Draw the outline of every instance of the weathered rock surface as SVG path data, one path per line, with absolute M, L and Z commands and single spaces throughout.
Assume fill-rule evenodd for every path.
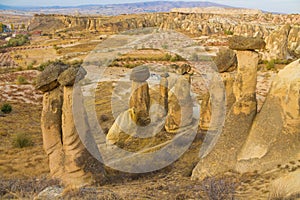
M 136 122 L 137 122 L 135 110 L 134 109 L 130 109 L 124 112 L 119 115 L 110 129 L 106 137 L 106 143 L 110 145 L 118 144 L 119 143 L 123 143 L 132 136 L 136 134 L 137 129 Z
M 225 48 L 220 48 L 218 53 L 217 54 L 213 59 L 214 64 L 216 65 L 218 70 L 220 73 L 225 72 L 230 72 L 235 70 L 237 66 L 237 59 L 236 54 L 233 50 Z
M 300 142 L 299 138 L 300 130 L 300 115 L 299 111 L 300 107 L 300 94 L 299 90 L 300 86 L 300 72 L 299 68 L 300 66 L 299 59 L 284 68 L 278 74 L 272 85 L 271 90 L 260 112 L 256 117 L 249 135 L 241 151 L 238 156 L 239 163 L 238 164 L 237 169 L 242 172 L 244 171 L 257 170 L 265 171 L 273 168 L 279 164 L 286 163 L 295 159 L 299 159 L 300 155 Z
M 148 67 L 144 66 L 141 66 L 134 68 L 131 73 L 130 76 L 130 80 L 137 82 L 143 82 L 147 80 L 150 76 L 150 72 Z
M 49 160 L 50 175 L 54 178 L 61 178 L 64 173 L 63 157 L 64 157 L 62 146 L 63 146 L 61 138 L 62 138 L 62 113 L 63 97 L 63 93 L 62 88 L 58 87 L 51 91 L 45 93 L 43 97 L 43 107 L 41 119 L 41 126 L 43 137 L 43 145 L 44 149 L 48 156 Z
M 270 196 L 271 198 L 275 198 L 279 196 L 277 195 L 282 195 L 279 197 L 286 199 L 295 199 L 300 192 L 300 172 L 299 170 L 279 178 L 272 182 L 269 189 L 270 189 Z
M 248 50 L 263 49 L 265 46 L 266 45 L 263 39 L 261 38 L 256 37 L 256 38 L 247 37 L 239 36 L 233 36 L 228 39 L 229 41 L 229 48 L 235 50 Z
M 226 117 L 224 127 L 220 136 L 218 133 L 210 132 L 215 137 L 217 137 L 217 141 L 211 152 L 207 154 L 203 154 L 201 159 L 193 171 L 192 175 L 192 179 L 198 179 L 202 180 L 207 177 L 222 174 L 225 172 L 235 169 L 237 161 L 237 156 L 247 138 L 254 118 L 256 114 L 256 100 L 255 96 L 257 67 L 258 63 L 258 53 L 251 51 L 237 51 L 238 67 L 238 73 L 233 86 L 234 90 L 233 91 L 236 101 L 232 106 Z M 205 142 L 213 142 L 211 141 L 203 141 L 208 150 L 215 143 L 208 144 Z
M 83 170 L 83 166 L 82 166 L 77 162 L 80 158 L 84 156 L 85 148 L 80 139 L 74 122 L 73 107 L 73 87 L 64 87 L 64 91 L 62 115 L 62 130 L 63 134 L 62 137 L 63 149 L 65 154 L 65 158 L 64 162 L 66 174 L 63 180 L 68 186 L 80 187 L 91 183 L 91 175 L 87 173 Z
M 136 123 L 141 126 L 145 126 L 149 124 L 151 120 L 150 119 L 149 114 L 150 102 L 149 87 L 147 82 L 146 81 L 150 76 L 150 72 L 148 67 L 146 66 L 140 66 L 133 69 L 130 75 L 130 80 L 132 80 L 131 94 L 129 104 L 129 108 L 133 108 L 134 111 L 136 116 Z
M 86 75 L 86 71 L 81 67 L 70 67 L 60 74 L 57 81 L 58 81 L 60 85 L 65 86 L 73 86 L 75 82 L 75 80 L 80 80 Z
M 270 34 L 266 39 L 266 50 L 267 52 L 265 56 L 265 59 L 269 60 L 274 59 L 286 59 L 290 56 L 288 50 L 288 39 L 291 28 L 291 26 L 289 25 L 284 25 Z
M 181 66 L 177 68 L 176 73 L 182 75 L 186 74 L 190 72 L 191 72 L 191 66 L 188 64 L 182 64 Z
M 36 84 L 36 89 L 40 90 L 43 92 L 45 92 L 50 91 L 59 86 L 59 84 L 57 80 L 59 76 L 62 72 L 68 68 L 68 66 L 64 64 L 60 63 L 52 64 L 46 67 L 44 71 L 37 77 Z
M 177 131 L 181 128 L 189 125 L 192 123 L 193 111 L 193 106 L 192 99 L 190 93 L 190 75 L 186 74 L 187 75 L 180 75 L 177 80 L 174 87 L 174 91 L 171 90 L 168 95 L 169 99 L 168 106 L 168 113 L 166 121 L 165 128 L 167 132 L 173 133 Z

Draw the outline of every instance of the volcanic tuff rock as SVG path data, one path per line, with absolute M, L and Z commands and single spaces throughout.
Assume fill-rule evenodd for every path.
M 273 83 L 269 94 L 266 101 L 263 106 L 262 109 L 255 119 L 248 138 L 245 143 L 241 152 L 239 153 L 238 158 L 239 162 L 237 168 L 241 172 L 255 169 L 258 170 L 265 171 L 279 164 L 299 159 L 300 151 L 300 143 L 299 139 L 300 129 L 300 94 L 299 90 L 300 86 L 300 59 L 287 66 L 279 72 Z
M 220 48 L 218 53 L 217 54 L 213 59 L 214 64 L 216 65 L 218 70 L 220 73 L 225 72 L 230 72 L 235 70 L 237 66 L 237 59 L 236 54 L 233 50 L 226 48 Z
M 221 174 L 235 168 L 237 160 L 237 156 L 243 144 L 247 138 L 254 118 L 256 113 L 256 100 L 255 96 L 256 88 L 256 78 L 258 62 L 258 53 L 253 51 L 237 51 L 238 67 L 237 75 L 233 84 L 233 94 L 236 100 L 233 104 L 226 116 L 224 127 L 220 136 L 216 136 L 216 132 L 207 133 L 215 137 L 219 137 L 211 152 L 207 154 L 203 154 L 201 159 L 193 171 L 192 179 L 198 179 L 202 180 L 209 176 L 213 176 Z M 211 144 L 206 144 L 204 140 L 204 144 L 209 150 Z M 230 75 L 227 79 L 230 80 L 230 79 Z M 229 94 L 232 94 L 229 90 Z
M 178 77 L 174 87 L 174 91 L 171 90 L 168 94 L 169 99 L 168 106 L 168 114 L 166 119 L 165 128 L 167 132 L 173 133 L 177 131 L 181 128 L 185 127 L 191 124 L 192 123 L 193 113 L 193 106 L 192 99 L 190 93 L 190 75 L 188 74 L 184 74 L 186 75 L 181 75 Z
M 239 36 L 234 36 L 229 38 L 229 48 L 235 50 L 248 50 L 263 49 L 265 46 L 266 45 L 263 39 L 259 38 L 255 38 Z
M 57 80 L 59 76 L 62 72 L 68 68 L 68 66 L 64 64 L 60 63 L 55 63 L 57 64 L 52 64 L 46 67 L 44 71 L 37 77 L 36 84 L 36 89 L 40 90 L 43 92 L 45 92 L 50 91 L 59 86 L 59 84 Z

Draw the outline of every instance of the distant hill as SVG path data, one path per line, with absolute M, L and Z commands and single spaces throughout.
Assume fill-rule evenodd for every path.
M 230 8 L 230 6 L 204 1 L 195 2 L 195 1 L 191 2 L 181 1 L 153 1 L 151 2 L 128 3 L 118 4 L 87 5 L 73 6 L 62 6 L 40 7 L 17 7 L 2 5 L 0 5 L 0 10 L 16 10 L 36 12 L 50 13 L 67 14 L 71 14 L 77 12 L 84 14 L 97 14 L 109 15 L 130 14 L 135 13 L 158 12 L 168 12 L 172 10 L 170 9 L 176 8 L 180 8 L 203 7 L 215 7 Z

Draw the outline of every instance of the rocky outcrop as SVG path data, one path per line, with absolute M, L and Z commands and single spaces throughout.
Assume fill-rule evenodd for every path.
M 256 81 L 258 61 L 258 53 L 254 51 L 237 51 L 238 69 L 237 75 L 233 84 L 233 93 L 235 100 L 226 117 L 223 130 L 220 136 L 214 136 L 219 138 L 214 148 L 207 155 L 203 154 L 200 161 L 193 171 L 192 178 L 202 180 L 207 177 L 221 174 L 235 168 L 237 161 L 237 156 L 247 138 L 254 118 L 256 114 Z M 246 49 L 253 47 L 257 47 L 255 40 L 253 44 L 247 42 Z M 232 48 L 235 45 L 229 44 Z M 209 144 L 202 144 L 209 147 Z
M 54 63 L 46 68 L 37 79 L 37 88 L 44 92 L 42 117 L 41 120 L 41 125 L 43 136 L 44 147 L 49 159 L 49 163 L 50 173 L 52 177 L 61 180 L 67 187 L 80 187 L 91 183 L 92 177 L 85 169 L 86 163 L 82 162 L 83 159 L 85 161 L 90 160 L 89 155 L 78 135 L 74 120 L 73 107 L 73 85 L 77 79 L 83 78 L 86 72 L 79 67 L 69 67 L 66 65 L 59 63 Z
M 290 25 L 284 25 L 286 26 L 282 26 L 279 30 L 276 30 L 269 35 L 266 39 L 266 50 L 267 52 L 265 56 L 265 59 L 269 60 L 274 59 L 286 59 L 290 56 L 288 50 L 288 38 L 291 27 Z
M 174 87 L 173 91 L 171 90 L 168 95 L 169 99 L 168 106 L 168 112 L 166 120 L 165 127 L 166 131 L 172 133 L 176 133 L 179 129 L 187 126 L 191 124 L 192 123 L 193 113 L 193 106 L 192 99 L 190 93 L 190 75 L 188 74 L 184 74 L 186 75 L 181 75 L 178 77 Z
M 299 59 L 284 68 L 278 74 L 272 85 L 271 90 L 260 112 L 255 119 L 249 135 L 241 151 L 238 156 L 238 162 L 237 169 L 242 172 L 254 170 L 265 171 L 273 168 L 280 164 L 299 159 L 300 147 L 299 135 L 300 133 L 300 115 L 299 111 L 300 107 L 300 95 L 299 88 L 300 72 L 299 68 L 300 66 Z

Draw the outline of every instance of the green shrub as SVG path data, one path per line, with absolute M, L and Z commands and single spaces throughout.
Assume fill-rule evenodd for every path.
M 267 70 L 271 70 L 275 68 L 275 60 L 269 60 L 271 61 L 267 62 L 266 67 Z
M 33 143 L 31 137 L 24 133 L 18 133 L 18 135 L 17 133 L 13 139 L 13 143 L 12 141 L 14 147 L 18 148 L 22 148 L 26 147 L 33 146 Z
M 232 31 L 228 30 L 224 30 L 224 34 L 229 35 L 233 35 L 235 33 Z
M 20 75 L 17 77 L 17 84 L 19 85 L 23 84 L 27 84 L 28 82 L 25 77 L 24 77 Z
M 12 112 L 12 106 L 10 104 L 6 103 L 2 105 L 1 110 L 3 113 L 7 114 L 11 112 Z
M 28 35 L 18 35 L 14 38 L 12 38 L 8 41 L 7 46 L 10 47 L 21 46 L 25 44 L 29 43 L 29 39 Z

